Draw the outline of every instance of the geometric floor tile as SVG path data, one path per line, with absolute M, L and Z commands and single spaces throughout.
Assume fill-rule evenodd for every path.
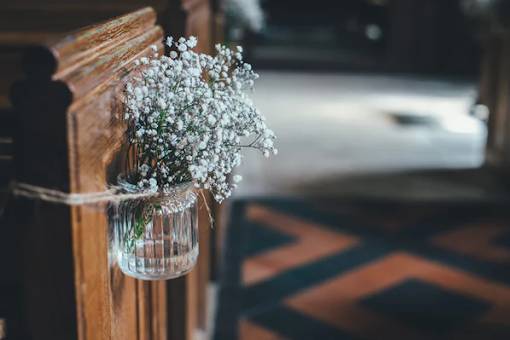
M 456 326 L 471 322 L 487 311 L 490 305 L 486 302 L 456 293 L 417 279 L 409 279 L 397 285 L 393 286 L 361 300 L 361 304 L 375 311 L 400 321 L 411 327 L 420 329 L 425 332 L 432 332 L 436 335 L 455 330 Z
M 295 238 L 266 226 L 257 224 L 247 224 L 245 227 L 245 238 L 249 240 L 249 242 L 244 242 L 242 249 L 243 257 L 251 257 L 282 246 L 287 245 L 295 241 Z
M 247 320 L 240 320 L 239 325 L 239 340 L 281 340 L 286 339 L 281 336 L 270 330 L 268 330 L 258 325 Z
M 264 325 L 265 329 L 273 329 L 287 339 L 300 340 L 320 339 L 321 340 L 360 340 L 360 339 L 328 325 L 318 320 L 313 319 L 293 310 L 280 306 L 276 306 L 249 318 L 259 325 Z M 262 337 L 260 340 L 266 339 Z
M 329 340 L 383 340 L 387 339 L 424 340 L 510 340 L 510 213 L 504 204 L 481 204 L 469 202 L 446 202 L 422 203 L 362 201 L 332 202 L 328 205 L 319 200 L 291 200 L 283 199 L 249 199 L 233 201 L 231 224 L 227 231 L 225 272 L 220 276 L 218 309 L 214 340 L 256 339 Z
M 418 322 L 414 316 L 402 317 L 404 311 L 398 311 L 402 303 L 392 289 L 397 289 L 410 280 L 419 280 L 422 285 L 415 288 L 422 289 L 424 283 L 442 290 L 438 294 L 457 303 L 465 304 L 469 311 L 460 311 L 459 322 L 464 317 L 476 317 L 476 322 L 491 322 L 509 325 L 508 310 L 510 303 L 510 287 L 481 278 L 407 253 L 397 252 L 337 277 L 286 299 L 285 304 L 290 307 L 313 318 L 330 324 L 363 338 L 380 339 L 382 333 L 389 339 L 423 339 L 431 335 L 423 332 L 424 322 Z M 391 294 L 385 299 L 394 298 L 393 313 L 388 312 L 391 302 L 387 301 L 381 311 L 375 306 L 377 301 L 364 300 L 385 293 Z M 449 316 L 441 321 L 438 327 L 439 331 L 452 331 L 453 322 Z M 423 299 L 419 291 L 414 291 L 418 306 Z M 424 294 L 431 294 L 431 288 L 426 288 Z M 437 326 L 429 323 L 429 331 Z M 413 298 L 407 290 L 407 298 Z M 445 291 L 451 292 L 450 296 L 445 295 Z M 409 290 L 413 286 L 403 286 Z M 459 295 L 465 296 L 460 300 Z M 452 314 L 454 309 L 449 309 Z M 430 310 L 430 306 L 424 306 Z M 457 307 L 451 307 L 458 311 Z
M 357 244 L 358 240 L 356 237 L 338 232 L 331 231 L 329 228 L 311 222 L 298 219 L 258 205 L 251 205 L 247 210 L 246 216 L 250 221 L 262 224 L 266 227 L 288 235 L 294 237 L 295 241 L 273 250 L 269 250 L 248 258 L 244 261 L 243 268 L 243 283 L 247 286 L 266 280 L 286 270 L 303 265 L 331 254 L 337 253 L 347 249 Z
M 508 223 L 500 223 L 483 223 L 467 226 L 451 231 L 439 234 L 432 239 L 431 243 L 444 249 L 481 260 L 502 263 L 510 263 L 510 248 L 504 244 L 504 236 L 508 235 Z M 502 237 L 503 242 L 499 241 Z

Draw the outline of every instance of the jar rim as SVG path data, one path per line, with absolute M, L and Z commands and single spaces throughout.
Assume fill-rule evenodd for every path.
M 190 187 L 194 189 L 195 183 L 192 181 L 189 181 L 175 184 L 166 189 L 160 187 L 157 192 L 162 195 L 169 194 L 173 194 L 190 190 Z M 124 190 L 129 193 L 136 193 L 142 191 L 136 184 L 129 182 L 126 175 L 121 172 L 117 177 L 117 182 L 120 187 Z

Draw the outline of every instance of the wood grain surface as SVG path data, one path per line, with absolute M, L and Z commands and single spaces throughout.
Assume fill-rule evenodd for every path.
M 21 181 L 75 193 L 91 192 L 105 189 L 114 174 L 120 171 L 118 159 L 125 143 L 122 116 L 122 92 L 135 58 L 150 53 L 149 45 L 156 44 L 162 50 L 163 31 L 155 25 L 156 15 L 153 9 L 145 8 L 133 13 L 66 35 L 57 41 L 51 41 L 31 49 L 24 60 L 25 80 L 13 85 L 12 100 L 19 115 L 18 132 L 15 138 L 16 176 Z M 31 338 L 38 339 L 166 339 L 166 286 L 159 282 L 140 282 L 122 275 L 109 252 L 109 229 L 107 211 L 108 207 L 104 204 L 69 207 L 51 204 L 28 202 L 24 207 L 27 216 L 23 239 L 30 248 L 24 249 L 27 259 L 24 268 L 25 276 L 35 279 L 26 286 L 27 298 L 26 318 Z M 63 292 L 68 292 L 60 307 Z M 38 266 L 29 265 L 34 259 Z M 29 240 L 39 234 L 38 240 Z

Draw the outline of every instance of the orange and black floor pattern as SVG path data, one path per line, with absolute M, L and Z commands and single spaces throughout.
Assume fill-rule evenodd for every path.
M 510 211 L 508 203 L 421 203 L 358 201 L 339 202 L 269 199 L 265 200 L 239 200 L 234 202 L 228 232 L 224 269 L 220 281 L 220 294 L 214 340 L 341 339 L 510 339 Z

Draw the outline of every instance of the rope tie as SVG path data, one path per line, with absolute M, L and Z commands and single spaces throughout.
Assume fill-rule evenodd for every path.
M 160 197 L 170 208 L 171 212 L 178 212 L 188 208 L 195 203 L 198 196 L 192 182 L 188 185 L 180 185 L 163 192 L 151 190 L 142 190 L 134 192 L 128 192 L 120 186 L 111 186 L 106 190 L 101 192 L 79 193 L 69 193 L 57 190 L 20 182 L 14 181 L 10 183 L 8 192 L 15 196 L 73 206 L 92 204 L 104 202 L 117 203 L 130 200 L 155 198 Z M 213 220 L 212 213 L 207 201 L 201 190 L 202 197 L 212 226 Z M 0 207 L 0 216 L 2 216 L 4 211 L 4 207 Z

